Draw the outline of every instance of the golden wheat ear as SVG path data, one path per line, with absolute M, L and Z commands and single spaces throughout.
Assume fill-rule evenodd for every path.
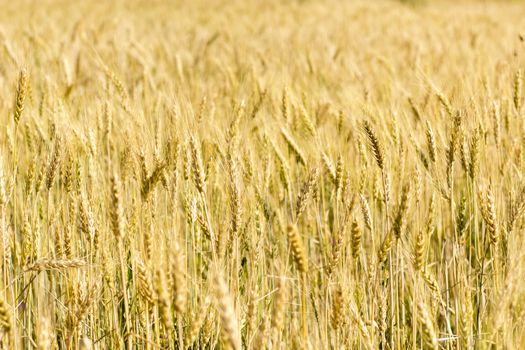
M 287 227 L 288 237 L 291 246 L 293 258 L 297 266 L 297 269 L 302 273 L 308 273 L 308 260 L 304 246 L 298 230 L 296 225 L 290 225 Z

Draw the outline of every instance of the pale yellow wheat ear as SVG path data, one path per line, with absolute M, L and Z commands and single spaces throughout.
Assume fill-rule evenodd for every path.
M 425 239 L 423 231 L 419 231 L 416 237 L 414 245 L 413 262 L 413 266 L 416 271 L 420 271 L 424 268 Z
M 192 163 L 192 167 L 195 185 L 197 189 L 200 193 L 204 195 L 206 191 L 206 176 L 204 172 L 204 169 L 201 157 L 200 148 L 195 137 L 191 137 L 190 140 L 191 157 Z
M 52 187 L 55 180 L 61 159 L 62 149 L 63 145 L 61 136 L 57 136 L 55 141 L 54 150 L 50 159 L 50 162 L 47 169 L 46 178 L 46 186 L 49 191 Z
M 429 122 L 427 120 L 426 125 L 426 133 L 427 145 L 429 157 L 432 163 L 436 163 L 436 156 L 437 152 L 436 148 L 436 144 L 433 130 Z
M 366 228 L 370 231 L 372 231 L 372 216 L 369 204 L 365 196 L 361 193 L 359 195 L 360 200 L 361 210 L 363 218 Z
M 42 317 L 37 324 L 37 350 L 44 350 L 51 349 L 52 344 L 52 340 L 54 337 L 54 332 L 53 327 L 49 318 L 47 317 Z
M 140 294 L 145 300 L 147 302 L 151 304 L 155 303 L 156 296 L 150 271 L 149 272 L 143 262 L 139 260 L 136 264 L 139 287 L 138 290 Z
M 201 303 L 199 307 L 196 311 L 194 315 L 192 320 L 191 325 L 187 330 L 185 338 L 185 344 L 188 346 L 192 346 L 195 342 L 200 332 L 205 321 L 210 308 L 211 300 L 208 296 Z
M 468 224 L 467 211 L 467 200 L 465 195 L 462 195 L 459 204 L 457 208 L 456 221 L 457 222 L 456 226 L 457 232 L 459 236 L 462 243 L 464 243 L 465 239 L 465 233 L 467 229 Z
M 286 287 L 284 280 L 280 278 L 277 283 L 277 287 L 273 301 L 271 320 L 271 326 L 274 331 L 278 333 L 281 332 L 281 327 L 282 329 L 285 316 L 284 311 L 286 302 L 288 295 Z
M 333 163 L 326 153 L 324 152 L 322 152 L 321 157 L 321 159 L 325 167 L 325 168 L 329 175 L 331 180 L 335 185 L 336 179 L 336 171 Z
M 525 211 L 525 187 L 522 187 L 521 191 L 518 193 L 512 204 L 512 209 L 509 216 L 507 224 L 507 229 L 510 234 L 514 229 L 516 221 L 522 216 Z
M 357 221 L 358 220 L 354 220 L 352 224 L 351 237 L 352 250 L 352 254 L 353 258 L 357 260 L 359 257 L 361 250 L 361 244 L 362 232 Z
M 37 272 L 45 270 L 64 270 L 66 269 L 82 267 L 86 265 L 85 261 L 81 259 L 47 259 L 43 258 L 35 261 L 26 267 L 25 271 L 37 271 Z
M 439 347 L 437 335 L 434 326 L 433 322 L 426 305 L 422 301 L 418 305 L 419 319 L 421 324 L 423 336 L 427 346 L 431 349 L 437 350 Z
M 375 131 L 369 121 L 364 120 L 363 124 L 363 128 L 366 135 L 368 139 L 370 148 L 376 161 L 377 166 L 382 170 L 384 169 L 384 154 L 383 147 Z
M 396 215 L 394 219 L 393 226 L 393 232 L 396 238 L 400 238 L 400 236 L 404 226 L 409 205 L 411 187 L 408 183 L 407 185 L 403 186 L 400 201 Z
M 518 112 L 521 110 L 522 92 L 523 80 L 521 68 L 516 71 L 514 81 L 513 98 L 514 106 Z
M 173 328 L 173 318 L 171 308 L 171 300 L 169 292 L 169 288 L 165 272 L 162 267 L 156 268 L 155 277 L 155 284 L 157 299 L 157 304 L 159 311 L 161 321 L 165 329 L 169 334 Z
M 473 336 L 472 338 L 474 317 L 473 310 L 472 300 L 469 289 L 465 287 L 463 294 L 463 301 L 461 307 L 460 329 L 461 335 L 461 344 L 467 349 L 473 348 Z
M 349 307 L 350 309 L 350 315 L 361 339 L 363 340 L 363 344 L 366 349 L 371 350 L 374 348 L 372 342 L 371 334 L 365 322 L 362 317 L 359 313 L 355 304 L 355 302 L 351 302 Z
M 343 158 L 340 154 L 337 158 L 336 167 L 336 175 L 335 179 L 336 195 L 338 197 L 340 197 L 342 190 L 343 184 L 344 178 L 343 180 L 345 168 L 344 170 Z
M 439 102 L 445 110 L 446 111 L 448 115 L 452 117 L 454 113 L 454 110 L 448 98 L 440 91 L 435 88 L 436 94 L 437 97 Z
M 173 250 L 173 254 L 171 258 L 172 272 L 171 281 L 172 279 L 172 285 L 174 304 L 174 308 L 177 313 L 181 315 L 186 312 L 187 304 L 188 289 L 186 277 L 186 257 L 184 252 L 180 245 L 176 242 Z
M 428 288 L 429 289 L 433 299 L 436 303 L 442 306 L 444 306 L 444 304 L 443 300 L 441 296 L 441 290 L 437 281 L 433 274 L 431 274 L 427 268 L 424 268 L 424 269 L 420 271 L 422 277 Z
M 240 181 L 239 176 L 239 168 L 237 160 L 235 156 L 234 151 L 230 150 L 228 158 L 229 185 L 230 195 L 230 209 L 231 213 L 230 226 L 230 235 L 229 239 L 233 240 L 235 236 L 237 236 L 241 227 L 242 212 L 241 197 Z
M 493 193 L 491 187 L 489 187 L 484 191 L 479 189 L 479 196 L 482 216 L 487 226 L 488 234 L 491 244 L 497 245 L 499 238 L 499 229 L 496 215 L 495 202 Z
M 259 96 L 257 101 L 253 107 L 251 114 L 251 119 L 254 119 L 257 115 L 259 111 L 260 111 L 264 101 L 268 92 L 268 91 L 266 88 L 261 91 L 260 90 Z
M 408 101 L 413 114 L 414 114 L 415 117 L 419 122 L 422 118 L 421 113 L 418 108 L 413 98 L 412 97 L 408 97 Z
M 343 290 L 341 286 L 337 286 L 333 294 L 332 299 L 332 327 L 335 331 L 341 328 L 344 321 L 344 318 L 346 314 L 345 301 L 345 296 Z
M 326 271 L 329 276 L 334 272 L 338 265 L 342 254 L 342 248 L 343 248 L 347 224 L 348 220 L 345 220 L 341 226 L 334 234 L 332 249 L 331 255 L 326 267 Z
M 457 113 L 452 117 L 452 123 L 453 123 L 449 138 L 448 147 L 446 151 L 447 160 L 446 169 L 447 183 L 449 192 L 452 191 L 453 181 L 453 166 L 456 159 L 456 155 L 463 130 L 462 129 L 462 124 L 463 120 L 462 116 L 459 112 L 455 112 Z M 448 195 L 450 196 L 450 192 Z
M 9 199 L 7 189 L 6 178 L 4 168 L 4 159 L 0 154 L 0 220 L 0 224 L 2 248 L 3 261 L 8 267 L 10 263 L 12 255 L 11 250 L 10 236 L 8 230 L 7 230 L 5 221 L 7 204 Z
M 295 216 L 297 221 L 306 208 L 307 203 L 313 192 L 318 178 L 318 171 L 315 167 L 308 175 L 307 179 L 304 182 L 300 190 L 300 192 L 297 198 Z
M 478 173 L 479 163 L 478 164 L 479 158 L 479 150 L 480 132 L 479 130 L 475 130 L 470 140 L 469 149 L 469 162 L 468 173 L 472 181 L 475 179 Z
M 300 116 L 302 120 L 304 126 L 310 136 L 315 137 L 317 134 L 315 126 L 308 113 L 304 105 L 302 105 L 298 108 L 300 108 Z
M 288 131 L 283 128 L 282 130 L 281 128 L 281 133 L 286 142 L 289 147 L 289 148 L 295 155 L 297 159 L 302 165 L 306 165 L 306 158 L 303 151 L 301 149 L 297 143 L 292 137 Z
M 385 263 L 388 257 L 388 254 L 390 251 L 394 242 L 395 235 L 391 232 L 388 232 L 382 242 L 378 253 L 378 261 L 379 265 L 381 265 Z
M 82 194 L 79 205 L 79 216 L 80 226 L 83 232 L 89 235 L 90 239 L 96 239 L 96 231 L 94 217 L 92 209 L 88 199 L 85 194 Z
M 283 89 L 281 99 L 281 110 L 282 116 L 285 121 L 288 121 L 289 119 L 289 97 L 288 88 L 286 87 L 284 88 Z
M 221 322 L 221 335 L 225 348 L 236 350 L 240 350 L 242 347 L 240 331 L 239 325 L 233 301 L 227 285 L 223 278 L 219 273 L 214 278 L 214 289 L 217 307 Z
M 120 242 L 124 237 L 124 219 L 122 206 L 121 183 L 118 175 L 114 174 L 111 178 L 111 193 L 110 214 L 111 226 L 114 237 Z
M 18 125 L 22 116 L 24 110 L 26 97 L 28 88 L 28 74 L 25 68 L 20 71 L 19 75 L 18 82 L 15 99 L 14 112 L 13 116 L 15 125 Z
M 152 192 L 156 185 L 161 179 L 164 173 L 164 169 L 166 168 L 166 164 L 164 163 L 159 163 L 153 172 L 150 176 L 143 180 L 141 193 L 144 201 L 147 201 L 151 192 Z
M 6 302 L 3 295 L 0 295 L 0 332 L 6 336 L 8 346 L 12 347 L 15 346 L 14 341 L 13 329 L 13 325 L 12 314 L 10 310 L 11 308 Z

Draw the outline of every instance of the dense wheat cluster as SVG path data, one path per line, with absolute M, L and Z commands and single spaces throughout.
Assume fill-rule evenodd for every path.
M 523 90 L 525 67 L 525 7 L 518 2 L 431 2 L 415 5 L 392 1 L 160 1 L 70 1 L 5 1 L 0 12 L 0 283 L 0 345 L 5 349 L 522 349 L 525 344 L 525 171 L 525 98 Z

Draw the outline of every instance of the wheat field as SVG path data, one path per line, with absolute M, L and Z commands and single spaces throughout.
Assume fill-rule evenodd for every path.
M 518 1 L 393 1 L 279 0 L 113 1 L 2 1 L 0 15 L 0 348 L 7 349 L 521 349 L 525 348 L 525 105 L 525 6 Z

